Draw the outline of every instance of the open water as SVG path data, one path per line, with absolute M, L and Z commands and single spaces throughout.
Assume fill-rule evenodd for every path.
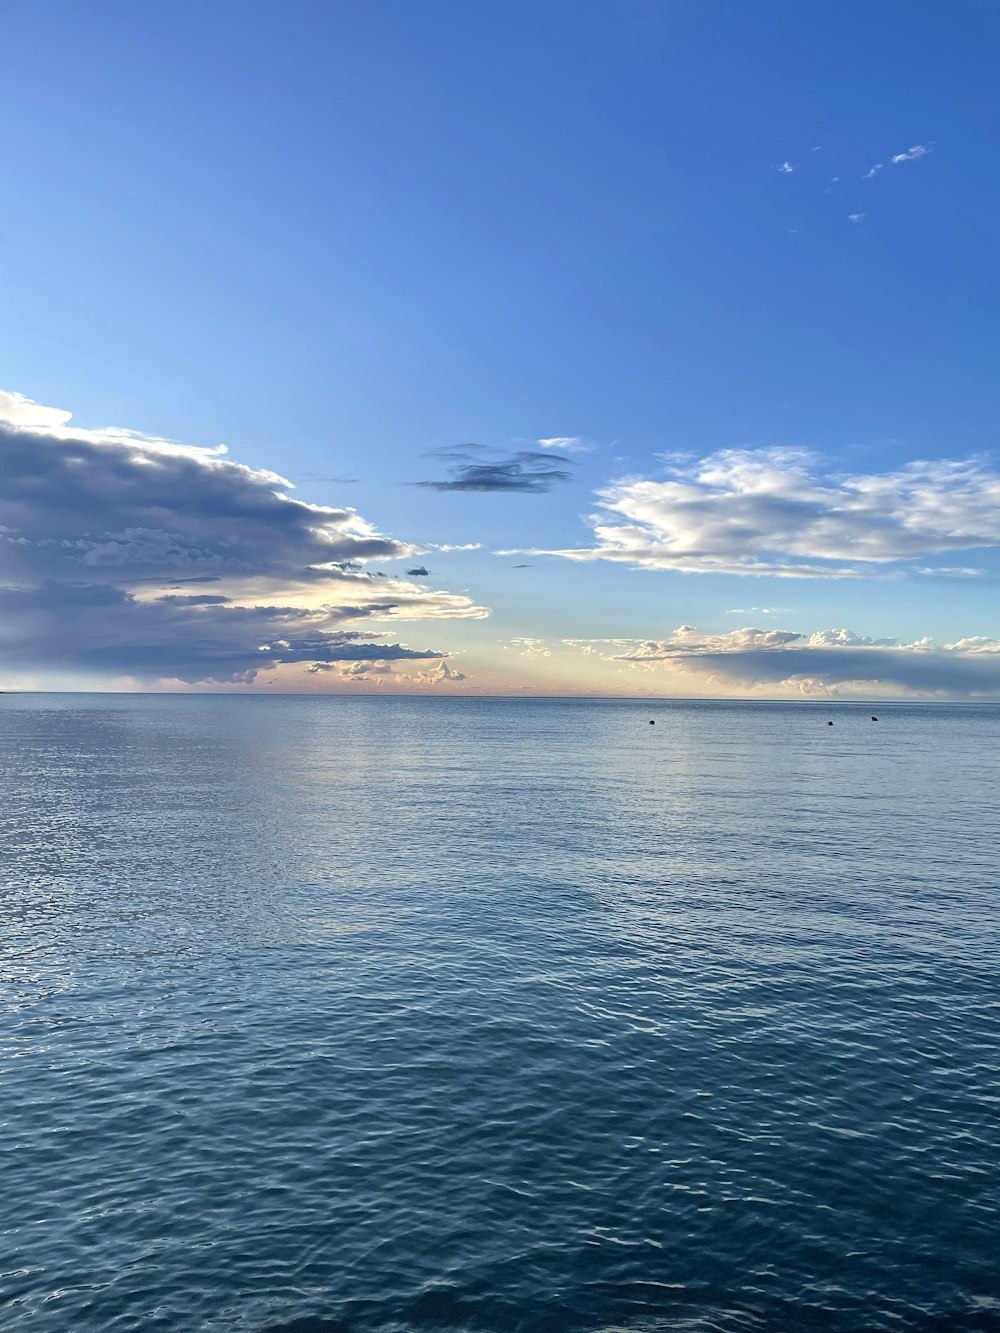
M 1000 1330 L 1000 709 L 973 707 L 393 699 L 35 695 L 0 697 L 0 1327 L 5 1333 L 522 1331 L 526 1333 Z

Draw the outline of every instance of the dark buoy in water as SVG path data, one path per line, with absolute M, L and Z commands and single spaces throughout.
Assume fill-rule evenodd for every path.
M 873 715 L 871 717 L 871 721 L 874 722 L 878 722 L 879 720 L 877 716 Z
M 828 726 L 832 726 L 833 724 L 832 720 L 830 721 L 828 721 L 827 724 Z
M 650 720 L 649 725 L 655 725 L 655 720 Z

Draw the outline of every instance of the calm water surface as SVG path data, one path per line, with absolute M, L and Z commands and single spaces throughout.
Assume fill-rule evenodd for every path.
M 405 1333 L 409 1330 L 550 1331 L 994 1330 L 1000 1328 L 999 709 L 903 707 L 835 705 L 37 695 L 0 699 L 0 1327 L 20 1333 L 247 1330 L 296 1333 Z

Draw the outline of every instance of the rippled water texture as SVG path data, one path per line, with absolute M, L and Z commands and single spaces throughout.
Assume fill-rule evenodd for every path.
M 20 1333 L 143 1330 L 357 1333 L 415 1330 L 963 1330 L 1000 1328 L 1000 930 L 997 913 L 1000 710 L 956 707 L 859 707 L 554 701 L 58 696 L 0 698 L 3 1022 L 0 1032 L 0 1327 Z

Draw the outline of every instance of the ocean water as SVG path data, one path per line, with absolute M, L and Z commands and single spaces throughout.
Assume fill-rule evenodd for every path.
M 256 1330 L 263 1333 L 407 1333 L 411 1330 L 736 1333 L 1000 1330 L 1000 708 L 804 704 L 29 695 L 0 697 L 0 1324 L 5 1333 Z

